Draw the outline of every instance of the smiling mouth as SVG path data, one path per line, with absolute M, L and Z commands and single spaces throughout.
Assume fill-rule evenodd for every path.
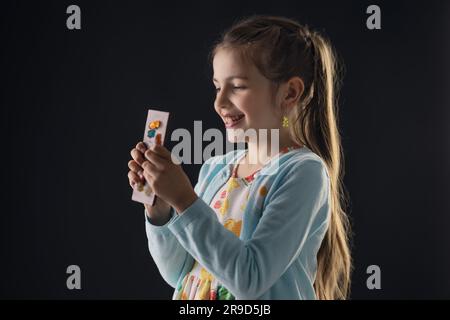
M 244 114 L 240 114 L 242 115 L 232 116 L 228 116 L 224 117 L 225 127 L 227 128 L 231 128 L 236 126 L 245 116 Z

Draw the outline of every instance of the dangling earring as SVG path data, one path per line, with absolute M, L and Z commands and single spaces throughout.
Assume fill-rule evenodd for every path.
M 282 126 L 285 128 L 289 127 L 289 121 L 287 117 L 285 116 L 283 116 L 282 121 Z

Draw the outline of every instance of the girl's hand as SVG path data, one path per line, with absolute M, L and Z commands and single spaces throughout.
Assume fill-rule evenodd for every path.
M 130 170 L 128 173 L 129 183 L 133 190 L 136 185 L 145 183 L 145 179 L 143 175 L 144 170 L 142 169 L 141 165 L 145 160 L 144 154 L 147 149 L 146 145 L 142 142 L 139 142 L 131 151 L 132 160 L 128 161 L 128 166 Z M 147 213 L 150 219 L 152 224 L 158 225 L 162 225 L 166 223 L 170 218 L 170 205 L 161 199 L 157 197 L 153 206 L 148 205 L 144 205 L 147 210 Z
M 129 183 L 132 188 L 141 183 L 143 184 L 145 181 L 143 174 L 143 170 L 141 165 L 145 160 L 144 154 L 147 149 L 146 145 L 142 142 L 139 142 L 136 147 L 132 149 L 130 153 L 133 159 L 128 162 L 128 166 L 130 170 L 128 173 Z
M 145 179 L 156 195 L 173 207 L 179 214 L 190 206 L 197 198 L 197 196 L 193 188 L 189 179 L 181 167 L 173 162 L 171 156 L 171 154 L 164 146 L 156 145 L 144 152 L 145 160 L 141 164 L 141 168 L 144 170 L 143 175 Z

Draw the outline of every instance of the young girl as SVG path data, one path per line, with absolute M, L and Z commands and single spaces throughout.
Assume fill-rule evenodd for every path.
M 202 165 L 197 183 L 194 188 L 180 166 L 172 163 L 170 152 L 160 144 L 148 150 L 142 142 L 132 150 L 128 176 L 132 187 L 147 181 L 158 197 L 154 206 L 146 206 L 146 228 L 149 250 L 162 276 L 175 290 L 173 299 L 344 299 L 348 297 L 351 271 L 351 258 L 348 243 L 349 224 L 341 201 L 343 197 L 341 144 L 336 115 L 337 71 L 335 54 L 328 40 L 319 34 L 291 19 L 271 16 L 252 16 L 234 24 L 214 46 L 210 56 L 214 73 L 213 81 L 216 88 L 215 110 L 222 119 L 228 132 L 234 129 L 279 129 L 279 149 L 269 155 L 269 159 L 250 164 L 249 159 L 263 159 L 261 155 L 271 149 L 270 142 L 254 141 L 244 137 L 248 147 L 210 158 Z M 240 142 L 236 136 L 228 136 L 234 142 Z

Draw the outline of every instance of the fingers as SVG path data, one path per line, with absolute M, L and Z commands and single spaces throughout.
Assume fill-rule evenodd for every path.
M 148 160 L 148 158 L 152 153 L 159 156 L 161 158 L 166 160 L 167 161 L 171 161 L 172 163 L 172 156 L 171 152 L 164 147 L 160 145 L 154 145 L 144 153 L 144 155 Z
M 143 172 L 143 176 L 149 185 L 153 185 L 152 184 L 160 174 L 160 172 L 156 167 L 156 166 L 149 161 L 144 161 L 143 165 L 142 165 L 144 170 Z
M 141 165 L 145 160 L 145 159 L 142 152 L 141 153 L 138 149 L 134 148 L 135 149 L 132 149 L 130 153 L 133 159 L 133 160 L 137 162 L 137 164 Z
M 143 171 L 142 167 L 134 160 L 130 160 L 128 163 L 128 166 L 130 170 L 138 174 L 139 172 Z
M 167 160 L 171 160 L 171 153 L 165 148 L 161 146 L 161 138 L 160 135 L 152 149 L 154 150 L 150 150 L 145 143 L 141 142 L 137 143 L 136 147 L 130 151 L 133 160 L 128 161 L 128 166 L 130 170 L 128 176 L 132 187 L 138 183 L 148 182 L 154 179 L 157 174 L 165 168 L 167 164 Z
M 155 177 L 153 176 L 151 171 L 145 171 L 144 169 L 143 175 L 148 184 L 151 185 L 151 181 L 154 181 L 155 179 Z
M 129 182 L 131 187 L 134 188 L 135 185 L 141 183 L 142 183 L 142 181 L 136 173 L 132 171 L 129 171 L 128 174 Z
M 142 163 L 142 167 L 144 171 L 143 173 L 144 177 L 148 178 L 154 178 L 154 175 L 161 170 L 155 165 L 155 164 L 147 160 Z M 148 177 L 146 175 L 147 173 Z
M 168 149 L 161 145 L 155 144 L 150 150 L 158 155 L 163 158 L 167 160 L 171 160 L 171 153 Z
M 140 184 L 145 183 L 145 180 L 151 178 L 150 172 L 147 173 L 145 178 L 143 166 L 142 168 L 141 164 L 145 162 L 149 162 L 145 159 L 144 154 L 148 149 L 145 143 L 139 142 L 130 152 L 133 160 L 128 161 L 128 167 L 130 170 L 128 173 L 129 183 L 132 188 L 134 188 L 136 184 Z M 146 166 L 148 170 L 153 168 L 154 169 L 155 167 L 148 164 Z
M 141 142 L 140 142 L 136 145 L 136 149 L 142 153 L 146 153 L 145 152 L 147 149 L 147 147 L 145 143 Z
M 166 167 L 167 163 L 167 159 L 164 158 L 157 154 L 151 150 L 147 150 L 144 155 L 147 160 L 143 162 L 149 162 L 154 165 L 154 167 L 158 170 L 162 170 Z M 144 170 L 146 169 L 143 166 Z

